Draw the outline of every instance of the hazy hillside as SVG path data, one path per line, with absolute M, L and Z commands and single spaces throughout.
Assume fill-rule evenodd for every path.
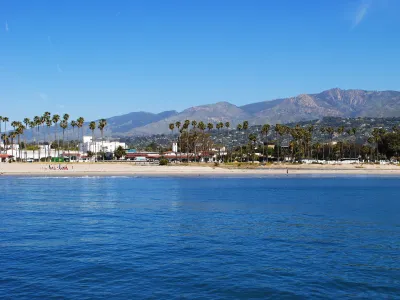
M 400 117 L 400 91 L 375 91 L 331 89 L 317 94 L 303 94 L 293 97 L 253 103 L 239 107 L 227 102 L 220 102 L 213 104 L 191 107 L 180 112 L 172 111 L 167 111 L 156 114 L 145 112 L 134 112 L 119 116 L 112 117 L 107 119 L 108 123 L 105 130 L 105 136 L 122 137 L 170 133 L 169 124 L 178 121 L 183 123 L 186 119 L 213 123 L 230 121 L 232 128 L 246 120 L 252 125 L 287 123 L 293 123 L 332 117 L 352 118 L 359 117 L 376 117 L 381 118 Z M 91 134 L 88 128 L 88 123 L 85 123 L 84 130 L 86 134 Z M 72 130 L 68 129 L 65 134 L 72 135 Z M 27 137 L 31 136 L 28 130 Z M 96 130 L 96 135 L 100 134 Z
M 342 90 L 337 88 L 325 91 L 318 94 L 303 94 L 293 97 L 260 102 L 238 107 L 227 102 L 221 102 L 214 104 L 192 107 L 169 117 L 140 127 L 133 127 L 126 135 L 142 135 L 166 133 L 169 132 L 168 124 L 177 120 L 184 121 L 185 119 L 215 123 L 220 121 L 224 122 L 229 121 L 233 127 L 247 119 L 251 125 L 268 123 L 272 124 L 281 123 L 288 123 L 319 119 L 329 116 L 338 117 L 395 117 L 400 116 L 400 92 L 394 91 L 384 91 Z M 113 132 L 117 132 L 113 128 Z

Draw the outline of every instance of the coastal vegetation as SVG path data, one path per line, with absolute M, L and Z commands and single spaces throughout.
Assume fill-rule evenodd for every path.
M 250 126 L 248 119 L 238 124 L 227 121 L 207 122 L 186 119 L 169 123 L 168 128 L 171 134 L 165 135 L 144 136 L 126 140 L 132 147 L 147 151 L 163 153 L 171 150 L 172 142 L 176 142 L 180 161 L 197 161 L 200 157 L 209 159 L 216 154 L 218 161 L 247 163 L 257 161 L 265 163 L 272 161 L 283 161 L 296 162 L 304 160 L 337 160 L 349 158 L 370 161 L 386 160 L 390 159 L 397 160 L 400 155 L 400 119 L 368 119 L 363 118 L 347 119 L 330 117 L 319 120 L 285 124 L 267 124 Z M 54 149 L 59 157 L 62 153 L 79 150 L 82 137 L 84 133 L 89 131 L 94 139 L 97 129 L 103 142 L 107 119 L 85 123 L 83 116 L 71 121 L 68 114 L 59 115 L 46 112 L 41 116 L 35 116 L 31 119 L 26 117 L 21 121 L 10 121 L 8 117 L 0 117 L 0 134 L 3 145 L 1 151 L 11 150 L 11 155 L 15 155 L 13 144 L 19 144 L 16 150 L 21 158 L 21 151 L 38 151 L 43 145 L 45 150 Z M 120 159 L 126 155 L 125 149 L 120 148 L 115 150 L 113 154 L 115 158 Z M 99 155 L 104 161 L 105 153 L 98 152 L 91 155 Z M 46 153 L 44 157 L 38 160 L 50 160 L 50 154 Z
M 47 161 L 51 159 L 50 154 L 50 150 L 55 150 L 60 157 L 60 151 L 78 151 L 80 147 L 81 137 L 84 132 L 83 126 L 86 120 L 82 117 L 70 121 L 70 116 L 66 112 L 62 117 L 57 114 L 51 115 L 51 112 L 46 112 L 41 116 L 34 116 L 32 119 L 24 117 L 23 121 L 14 121 L 10 122 L 8 117 L 0 116 L 0 135 L 3 147 L 0 150 L 0 152 L 5 152 L 11 148 L 11 155 L 14 156 L 14 146 L 16 138 L 17 140 L 19 154 L 18 157 L 22 157 L 21 153 L 24 151 L 38 151 L 40 161 Z M 103 131 L 107 124 L 106 119 L 102 119 L 97 123 L 103 139 Z M 96 122 L 91 122 L 89 127 L 93 134 L 96 127 Z M 45 157 L 40 157 L 40 146 L 44 146 L 45 153 Z M 9 122 L 13 130 L 7 130 L 7 126 Z M 51 129 L 54 134 L 54 139 L 51 141 Z M 72 136 L 68 135 L 70 127 L 72 130 Z M 75 134 L 75 127 L 77 127 L 77 137 Z M 62 138 L 60 138 L 60 128 Z M 27 132 L 29 131 L 29 139 Z

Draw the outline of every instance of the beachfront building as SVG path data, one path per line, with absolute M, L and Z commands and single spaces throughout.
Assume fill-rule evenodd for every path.
M 7 150 L 2 152 L 10 157 L 8 158 L 10 159 L 16 160 L 18 159 L 24 161 L 37 161 L 50 157 L 54 157 L 58 156 L 58 150 L 54 149 L 51 149 L 49 145 L 39 145 L 37 150 L 32 150 L 20 149 L 18 144 L 13 144 L 11 145 L 7 145 Z
M 119 140 L 117 139 L 106 139 L 102 140 L 101 138 L 97 139 L 95 138 L 93 141 L 92 136 L 83 136 L 83 141 L 80 146 L 80 152 L 85 153 L 89 151 L 95 153 L 101 152 L 110 153 L 114 152 L 119 146 L 120 146 L 125 149 L 126 149 L 126 143 L 119 142 Z

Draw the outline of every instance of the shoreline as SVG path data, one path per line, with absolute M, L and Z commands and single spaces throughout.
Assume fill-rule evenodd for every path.
M 62 166 L 68 166 L 68 170 L 48 170 L 49 164 L 39 164 L 13 163 L 11 164 L 0 164 L 0 176 L 37 177 L 133 177 L 141 176 L 152 177 L 246 177 L 300 176 L 302 175 L 319 176 L 353 176 L 357 175 L 386 176 L 400 176 L 400 167 L 395 165 L 360 165 L 356 166 L 352 165 L 319 165 L 315 166 L 309 165 L 272 165 L 263 167 L 241 168 L 237 168 L 230 166 L 220 166 L 194 165 L 178 166 L 174 165 L 166 166 L 140 166 L 128 164 L 99 163 L 93 164 L 80 163 L 62 164 Z M 54 167 L 59 164 L 50 164 Z

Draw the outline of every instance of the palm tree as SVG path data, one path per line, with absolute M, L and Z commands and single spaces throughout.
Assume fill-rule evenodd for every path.
M 227 128 L 227 140 L 229 136 L 229 134 L 230 122 L 225 122 L 225 128 Z M 231 156 L 230 163 L 232 159 L 232 151 L 230 151 L 231 155 Z M 227 147 L 227 154 L 228 152 L 229 148 L 228 150 L 229 147 Z M 229 146 L 229 142 L 228 145 Z M 228 159 L 229 161 L 229 158 Z
M 107 124 L 107 120 L 105 119 L 100 119 L 99 121 L 98 128 L 100 129 L 102 138 L 102 147 L 103 161 L 104 163 L 104 149 L 103 145 L 104 137 L 104 129 Z
M 270 125 L 269 124 L 265 124 L 262 126 L 261 133 L 263 136 L 264 134 L 267 139 L 267 137 L 270 129 Z M 265 153 L 265 143 L 263 140 L 263 159 L 264 161 Z M 267 163 L 268 161 L 268 147 L 267 149 L 267 153 L 266 158 L 267 156 Z
M 248 129 L 249 124 L 248 121 L 244 121 L 242 127 L 242 129 L 246 132 Z M 247 156 L 247 162 L 249 162 L 248 152 L 246 156 Z
M 36 115 L 33 119 L 34 124 L 35 122 L 35 127 L 37 135 L 37 139 L 36 143 L 38 148 L 38 157 L 40 163 L 41 156 L 40 158 L 41 153 L 39 144 L 40 146 L 39 125 L 40 127 L 42 120 L 41 122 L 41 117 L 37 116 Z
M 1 139 L 3 142 L 4 146 L 5 146 L 7 142 L 8 136 L 6 133 L 4 133 L 1 135 Z M 6 154 L 6 151 L 5 152 Z
M 322 135 L 322 138 L 324 139 L 324 135 L 326 132 L 326 128 L 322 127 L 321 126 L 320 131 Z M 324 140 L 323 141 L 322 147 L 323 149 L 323 160 L 325 160 L 325 145 Z
M 193 131 L 194 131 L 194 158 L 195 162 L 197 161 L 196 156 L 196 149 L 197 137 L 196 133 L 197 121 L 195 120 L 194 119 L 191 123 Z
M 20 140 L 20 136 L 23 134 L 26 127 L 23 124 L 19 123 L 19 125 L 16 130 L 16 132 L 18 139 L 18 152 L 19 152 L 18 156 L 20 161 L 21 161 L 21 153 Z
M 279 163 L 280 158 L 279 151 L 280 147 L 280 143 L 278 141 L 278 134 L 280 134 L 282 130 L 280 124 L 276 124 L 274 129 L 275 131 L 276 138 L 277 144 L 276 142 L 277 146 L 276 144 L 277 150 L 277 160 Z
M 222 122 L 218 122 L 216 125 L 216 127 L 218 131 L 218 136 L 221 128 L 222 129 L 224 125 Z M 222 137 L 220 140 L 220 144 L 218 148 L 219 153 L 218 156 L 219 154 L 219 159 L 221 159 L 220 150 L 222 142 Z
M 255 148 L 255 144 L 257 140 L 257 136 L 254 134 L 250 134 L 248 138 L 251 146 L 252 162 L 253 164 L 254 162 L 254 153 L 253 153 Z
M 334 128 L 330 127 L 328 127 L 327 129 L 326 127 L 326 132 L 328 133 L 330 138 L 329 151 L 329 161 L 331 158 L 331 149 L 333 140 L 333 136 L 335 131 Z
M 204 142 L 205 141 L 204 132 L 206 128 L 206 126 L 204 122 L 202 121 L 200 121 L 198 125 L 198 127 L 202 132 L 202 139 L 203 137 L 202 146 L 202 151 L 205 151 Z
M 57 138 L 58 123 L 60 119 L 60 116 L 57 114 L 55 114 L 54 116 L 53 114 L 52 121 L 55 125 L 55 130 L 54 128 L 55 136 L 55 142 L 57 142 L 57 154 L 58 152 L 57 156 L 59 156 L 59 142 Z
M 73 119 L 70 123 L 70 124 L 72 128 L 73 132 L 72 137 L 73 135 L 72 141 L 74 141 L 75 135 L 74 134 L 74 130 L 76 126 L 77 128 L 77 122 L 74 120 Z M 75 146 L 74 147 L 75 149 Z
M 30 123 L 31 122 L 29 118 L 24 118 L 23 121 L 24 125 L 25 123 L 25 128 L 28 128 Z M 25 159 L 27 155 L 27 148 L 26 150 L 27 142 L 26 133 L 24 136 L 25 141 L 24 145 L 25 151 Z
M 46 160 L 47 162 L 47 157 L 49 157 L 51 156 L 50 151 L 51 153 L 50 140 L 50 128 L 52 124 L 51 121 L 51 113 L 47 111 L 43 114 L 43 123 L 46 124 L 47 128 L 47 143 L 45 140 L 45 144 L 47 144 L 47 147 L 45 148 L 46 152 Z M 43 139 L 46 140 L 46 137 Z M 44 136 L 46 135 L 44 132 Z M 50 122 L 50 127 L 49 125 Z
M 92 134 L 92 146 L 93 148 L 94 138 L 94 131 L 96 128 L 96 122 L 93 121 L 89 123 L 89 129 L 91 130 Z M 97 155 L 96 146 L 95 148 L 95 156 L 97 160 Z
M 185 120 L 183 127 L 187 132 L 186 137 L 187 135 L 187 145 L 186 143 L 187 149 L 186 148 L 187 155 L 187 163 L 189 163 L 189 130 L 190 120 Z
M 33 147 L 33 161 L 35 158 L 35 146 L 36 148 L 35 143 L 36 140 L 35 135 L 35 130 L 34 130 L 36 127 L 36 123 L 33 121 L 32 120 L 29 124 L 29 129 L 30 127 L 33 137 L 32 135 Z
M 385 129 L 381 128 L 374 128 L 372 132 L 372 139 L 376 146 L 376 159 L 379 159 L 379 151 L 378 149 L 379 143 L 382 139 L 382 136 L 386 133 Z
M 237 131 L 241 132 L 242 128 L 243 128 L 242 124 L 238 124 L 236 130 L 237 128 Z M 240 158 L 241 162 L 243 161 L 242 152 L 242 146 L 240 143 L 240 148 L 241 154 Z
M 14 146 L 13 148 L 14 141 L 13 143 L 15 136 L 16 138 L 16 133 L 17 132 L 13 131 L 9 133 L 9 138 L 11 139 L 12 151 L 12 155 L 14 161 Z
M 84 130 L 83 125 L 84 127 L 84 119 L 83 117 L 79 117 L 77 120 L 78 134 L 78 150 L 80 147 L 79 148 L 81 141 L 80 139 L 79 141 L 79 129 L 81 129 L 82 138 L 83 138 Z
M 64 152 L 65 149 L 65 142 L 64 144 L 65 130 L 67 129 L 68 123 L 66 120 L 62 120 L 60 123 L 60 127 L 62 128 L 62 148 Z
M 357 130 L 358 129 L 354 127 L 351 129 L 353 136 L 354 134 L 354 152 L 355 156 L 357 155 L 356 151 L 357 149 L 356 150 L 357 146 L 356 148 L 357 144 L 356 142 L 357 140 L 356 136 Z
M 343 135 L 344 131 L 344 126 L 340 126 L 337 130 L 337 132 L 340 136 Z M 341 152 L 340 150 L 341 154 L 341 158 L 343 158 L 343 141 L 341 144 Z
M 47 138 L 48 142 L 47 140 L 48 146 L 48 154 L 49 160 L 51 155 L 51 150 L 50 133 L 50 129 L 53 123 L 51 118 L 49 116 L 46 121 L 47 131 L 48 136 Z
M 177 145 L 180 151 L 180 161 L 182 160 L 181 153 L 182 149 L 181 151 L 182 144 L 181 139 L 181 133 L 180 126 L 181 128 L 181 123 L 180 121 L 176 121 L 175 125 L 176 127 L 177 128 L 178 128 L 179 135 L 178 137 L 178 141 Z
M 8 117 L 4 117 L 2 118 L 4 125 L 4 129 L 5 127 L 4 133 L 7 133 L 7 122 L 9 122 L 9 118 Z M 5 150 L 5 154 L 6 152 L 6 147 L 8 143 L 8 139 L 5 139 L 5 146 L 4 144 Z
M 65 129 L 69 128 L 68 127 L 69 114 L 65 113 L 63 116 L 63 118 L 64 124 L 63 124 L 65 128 L 63 128 L 63 146 L 65 149 L 64 138 L 64 133 Z M 67 142 L 68 154 L 69 152 L 69 146 L 68 131 L 67 132 Z
M 19 123 L 18 121 L 13 121 L 11 122 L 11 126 L 12 126 L 14 131 L 12 132 L 15 133 L 15 137 L 14 135 L 15 138 L 17 134 L 16 131 L 17 126 L 18 128 Z M 12 142 L 12 149 L 14 148 L 14 144 Z
M 173 137 L 173 132 L 175 128 L 175 124 L 174 123 L 170 123 L 169 126 L 170 131 L 171 129 L 171 134 Z
M 2 135 L 2 124 L 3 118 L 4 117 L 0 116 L 0 138 Z M 5 144 L 4 147 L 5 149 Z M 1 148 L 0 150 L 1 152 Z

